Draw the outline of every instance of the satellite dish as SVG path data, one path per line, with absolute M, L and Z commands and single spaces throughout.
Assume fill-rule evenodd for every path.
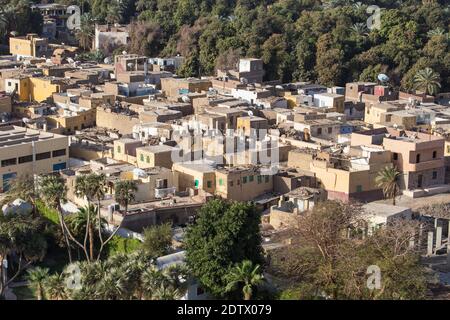
M 285 89 L 282 87 L 284 86 L 279 85 L 276 85 L 275 88 L 281 90 Z
M 111 64 L 111 62 L 112 62 L 110 57 L 106 57 L 104 60 L 104 63 L 107 64 Z
M 67 57 L 67 62 L 71 64 L 75 62 L 74 61 L 73 59 L 69 57 L 68 59 Z
M 125 55 L 128 53 L 126 51 L 122 51 L 122 54 Z
M 188 103 L 191 101 L 190 97 L 186 96 L 182 96 L 182 98 L 181 98 L 183 102 Z
M 248 116 L 251 116 L 249 117 L 253 116 L 253 112 L 252 111 L 249 111 L 247 112 Z
M 134 68 L 134 63 L 129 63 L 126 65 L 130 68 Z
M 29 123 L 31 120 L 28 118 L 24 118 L 26 117 L 22 118 L 22 121 L 25 123 Z
M 379 74 L 377 77 L 379 81 L 384 82 L 385 82 L 389 81 L 389 77 L 385 74 Z

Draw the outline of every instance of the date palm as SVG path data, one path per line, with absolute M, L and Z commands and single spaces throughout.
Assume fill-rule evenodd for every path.
M 69 241 L 69 237 L 67 228 L 65 225 L 64 217 L 62 212 L 61 203 L 65 203 L 67 200 L 66 196 L 67 194 L 67 187 L 64 180 L 61 176 L 51 175 L 45 175 L 39 177 L 39 193 L 41 197 L 49 207 L 53 208 L 57 211 L 61 230 L 67 247 L 69 262 L 72 263 L 71 246 Z
M 226 287 L 226 291 L 230 291 L 234 290 L 237 286 L 242 286 L 242 292 L 245 300 L 250 300 L 253 294 L 254 288 L 263 283 L 264 279 L 259 265 L 255 265 L 249 260 L 245 260 L 240 263 L 235 265 L 231 270 L 227 278 L 229 282 Z
M 127 213 L 129 203 L 133 201 L 135 197 L 134 193 L 138 190 L 136 182 L 131 180 L 123 180 L 125 181 L 120 181 L 115 184 L 115 200 L 125 209 L 125 213 Z
M 80 29 L 76 31 L 75 35 L 81 47 L 86 50 L 90 48 L 91 47 L 94 36 L 95 28 L 95 23 L 94 19 L 90 13 L 84 13 L 80 18 Z
M 45 284 L 49 276 L 49 269 L 47 268 L 35 267 L 36 268 L 29 269 L 27 272 L 27 280 L 28 280 L 31 287 L 35 290 L 37 298 L 37 300 L 41 300 L 45 299 Z
M 66 284 L 66 279 L 63 273 L 57 273 L 53 275 L 52 275 L 46 280 L 45 285 L 45 290 L 47 297 L 51 300 L 66 300 L 70 297 L 69 296 L 68 290 Z
M 77 176 L 75 183 L 75 192 L 78 197 L 83 197 L 87 200 L 86 223 L 85 235 L 84 239 L 83 244 L 87 251 L 88 236 L 89 238 L 89 256 L 88 260 L 93 262 L 94 258 L 94 224 L 91 210 L 93 207 L 91 204 L 96 198 L 98 196 L 98 192 L 100 180 L 97 174 L 93 173 L 90 174 Z
M 434 95 L 436 94 L 438 90 L 441 86 L 440 81 L 440 75 L 430 68 L 428 67 L 419 71 L 418 71 L 414 78 L 415 89 L 421 90 L 427 94 Z
M 396 203 L 396 197 L 400 189 L 398 184 L 401 174 L 396 167 L 385 167 L 380 171 L 375 179 L 376 185 L 381 188 L 386 199 L 392 199 L 394 206 Z

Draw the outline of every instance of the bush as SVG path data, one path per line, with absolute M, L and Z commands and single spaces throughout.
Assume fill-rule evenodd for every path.
M 59 221 L 58 212 L 55 210 L 47 207 L 42 201 L 38 200 L 37 202 L 36 200 L 36 206 L 39 213 L 48 220 L 55 224 L 59 225 Z
M 124 238 L 116 235 L 107 243 L 106 248 L 107 246 L 106 250 L 109 257 L 118 253 L 130 253 L 140 248 L 141 248 L 142 244 L 139 240 L 135 239 Z

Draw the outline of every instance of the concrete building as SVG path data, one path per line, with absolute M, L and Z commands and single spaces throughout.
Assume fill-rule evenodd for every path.
M 7 191 L 9 186 L 9 181 L 18 175 L 25 174 L 41 174 L 66 169 L 68 162 L 68 138 L 65 136 L 37 131 L 20 127 L 12 126 L 0 127 L 0 159 L 1 163 L 0 174 L 0 190 L 3 192 Z
M 337 112 L 344 112 L 344 106 L 345 96 L 343 95 L 332 93 L 322 93 L 318 94 L 314 94 L 313 98 L 314 100 L 314 106 L 318 107 L 319 108 L 330 109 Z
M 273 175 L 261 175 L 261 172 L 259 168 L 254 166 L 238 166 L 229 168 L 225 167 L 216 170 L 215 175 L 215 194 L 225 199 L 239 201 L 248 201 L 253 200 L 258 197 L 273 191 Z
M 122 46 L 126 46 L 130 43 L 129 29 L 129 25 L 120 25 L 117 24 L 113 25 L 95 25 L 95 32 L 93 42 L 93 49 L 102 51 L 106 54 L 111 54 L 114 49 Z
M 36 34 L 28 34 L 23 37 L 10 37 L 9 42 L 10 54 L 17 56 L 17 59 L 20 60 L 31 57 L 36 57 L 49 56 L 48 39 L 40 37 Z
M 301 187 L 281 196 L 278 202 L 278 205 L 275 205 L 270 208 L 269 224 L 275 229 L 292 228 L 296 226 L 297 218 L 304 212 L 312 209 L 317 202 L 326 200 L 326 194 L 319 189 L 303 187 Z
M 137 167 L 142 168 L 162 167 L 172 169 L 173 162 L 172 157 L 172 153 L 176 151 L 176 148 L 170 146 L 164 145 L 153 145 L 155 146 L 140 147 L 136 149 L 137 161 Z
M 436 193 L 443 192 L 449 189 L 447 185 L 444 185 L 445 179 L 444 149 L 445 139 L 441 137 L 418 132 L 416 132 L 386 128 L 358 132 L 352 134 L 352 145 L 370 144 L 383 146 L 384 149 L 392 152 L 392 163 L 401 173 L 399 184 L 404 194 L 408 196 L 415 197 Z
M 261 59 L 249 58 L 243 58 L 239 60 L 238 70 L 217 70 L 217 77 L 223 79 L 227 82 L 231 80 L 245 84 L 252 83 L 262 83 L 264 74 L 263 62 Z
M 209 90 L 212 85 L 210 80 L 206 79 L 186 78 L 161 78 L 161 90 L 164 95 L 170 99 L 176 99 L 190 93 L 199 93 L 204 92 Z

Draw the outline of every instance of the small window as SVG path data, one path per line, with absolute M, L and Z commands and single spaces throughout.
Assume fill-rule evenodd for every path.
M 437 179 L 437 171 L 433 171 L 432 174 L 432 178 L 433 180 Z
M 333 129 L 332 127 L 328 127 L 328 134 L 331 134 Z
M 257 178 L 257 180 L 258 184 L 262 183 L 262 176 L 258 175 Z
M 118 146 L 117 149 L 117 153 L 121 153 L 121 146 Z
M 144 155 L 142 154 L 140 154 L 140 161 L 142 161 L 143 163 L 144 159 Z
M 420 154 L 417 154 L 416 157 L 416 163 L 420 163 Z
M 219 180 L 219 186 L 223 186 L 223 180 L 221 177 Z
M 450 153 L 450 146 L 447 146 L 447 153 Z
M 51 157 L 51 153 L 49 152 L 43 152 L 45 153 L 40 153 L 36 154 L 36 160 L 42 160 L 47 159 Z
M 199 186 L 199 180 L 197 179 L 195 179 L 194 184 L 194 185 L 197 189 Z
M 321 135 L 322 133 L 322 128 L 318 128 L 317 131 L 317 135 Z
M 149 163 L 150 163 L 150 158 L 148 155 L 146 158 L 146 162 Z
M 29 156 L 23 156 L 18 158 L 18 160 L 19 164 L 23 163 L 32 162 L 33 160 L 33 156 L 31 155 L 27 155 Z
M 252 175 L 250 176 L 249 177 L 249 182 L 253 182 L 254 180 L 254 176 Z
M 16 158 L 12 158 L 10 159 L 2 160 L 1 162 L 1 166 L 4 167 L 14 165 L 16 165 L 17 161 L 17 159 Z
M 356 188 L 356 192 L 362 192 L 363 190 L 362 185 L 357 185 Z
M 66 154 L 66 149 L 61 149 L 57 150 L 54 150 L 52 153 L 52 157 L 54 157 L 65 156 Z
M 265 176 L 265 183 L 268 183 L 270 179 L 269 176 Z
M 241 179 L 243 180 L 243 184 L 247 183 L 247 177 L 245 176 Z
M 398 160 L 398 153 L 393 153 L 393 160 Z
M 207 188 L 211 188 L 212 186 L 212 182 L 211 181 L 207 181 Z
M 437 156 L 437 151 L 433 151 L 433 158 L 434 160 Z

